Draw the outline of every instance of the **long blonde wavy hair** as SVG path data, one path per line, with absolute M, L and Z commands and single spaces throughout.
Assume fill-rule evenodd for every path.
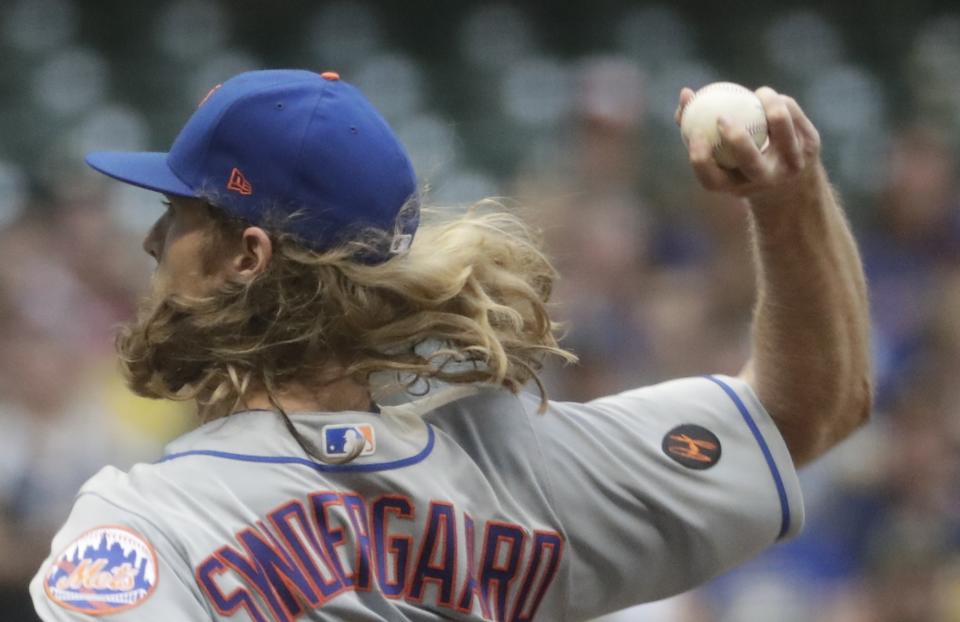
M 228 282 L 201 299 L 172 295 L 146 303 L 136 321 L 121 329 L 116 344 L 130 387 L 141 396 L 197 401 L 204 421 L 240 410 L 250 389 L 262 389 L 289 423 L 275 396 L 291 382 L 311 386 L 348 377 L 365 384 L 376 372 L 393 372 L 413 382 L 428 378 L 450 383 L 490 383 L 516 392 L 531 380 L 536 383 L 544 406 L 547 394 L 537 374 L 548 355 L 570 362 L 576 357 L 558 345 L 556 325 L 546 310 L 557 273 L 543 252 L 539 234 L 519 216 L 490 200 L 479 203 L 462 215 L 450 218 L 424 209 L 420 227 L 408 251 L 375 266 L 357 260 L 357 254 L 378 246 L 387 234 L 371 231 L 336 249 L 320 253 L 308 249 L 280 227 L 267 227 L 275 250 L 266 271 L 247 283 Z M 212 218 L 208 260 L 239 239 L 249 224 L 207 204 Z

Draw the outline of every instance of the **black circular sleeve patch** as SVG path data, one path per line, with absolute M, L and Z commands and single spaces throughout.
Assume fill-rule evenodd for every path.
M 662 451 L 680 464 L 691 469 L 702 470 L 710 468 L 718 462 L 721 456 L 721 445 L 717 436 L 707 429 L 701 426 L 693 424 L 685 424 L 676 427 L 665 435 L 662 444 Z

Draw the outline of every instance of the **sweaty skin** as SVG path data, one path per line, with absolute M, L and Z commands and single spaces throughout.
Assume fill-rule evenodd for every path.
M 872 403 L 867 288 L 858 252 L 844 215 L 820 160 L 820 139 L 816 129 L 793 99 L 764 86 L 756 91 L 764 106 L 770 135 L 769 147 L 761 153 L 742 126 L 735 126 L 722 117 L 718 125 L 723 140 L 730 145 L 736 157 L 738 170 L 730 171 L 718 167 L 705 140 L 694 137 L 689 146 L 691 166 L 705 189 L 729 193 L 746 199 L 751 216 L 753 245 L 757 276 L 758 300 L 754 318 L 752 356 L 739 376 L 751 385 L 777 424 L 797 465 L 808 463 L 838 443 L 869 418 Z M 685 88 L 681 93 L 677 119 L 694 92 Z

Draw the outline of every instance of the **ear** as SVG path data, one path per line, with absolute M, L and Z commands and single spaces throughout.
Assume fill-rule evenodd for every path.
M 248 282 L 266 270 L 272 258 L 272 243 L 268 234 L 259 227 L 252 226 L 245 229 L 242 235 L 240 252 L 232 259 L 231 268 L 235 278 L 240 281 Z

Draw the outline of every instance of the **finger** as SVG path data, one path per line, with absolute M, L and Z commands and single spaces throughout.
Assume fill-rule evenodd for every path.
M 767 178 L 769 168 L 756 144 L 744 125 L 732 123 L 728 117 L 722 115 L 718 120 L 718 131 L 725 146 L 733 156 L 737 167 L 747 179 L 755 181 Z
M 675 111 L 674 118 L 675 122 L 679 127 L 682 117 L 683 111 L 695 94 L 691 88 L 683 87 L 680 92 L 678 106 Z
M 713 146 L 702 137 L 698 135 L 691 138 L 689 149 L 689 161 L 698 180 L 703 187 L 709 190 L 727 190 L 739 181 L 730 172 L 718 166 L 713 156 Z
M 786 105 L 791 115 L 794 125 L 807 144 L 813 147 L 815 151 L 819 150 L 820 144 L 820 136 L 818 131 L 803 111 L 797 102 L 792 98 L 786 97 Z
M 767 86 L 757 90 L 757 96 L 761 99 L 767 120 L 768 132 L 771 150 L 778 155 L 788 170 L 796 172 L 802 169 L 804 165 L 799 139 L 796 132 L 791 114 L 786 105 L 786 97 L 780 95 Z

